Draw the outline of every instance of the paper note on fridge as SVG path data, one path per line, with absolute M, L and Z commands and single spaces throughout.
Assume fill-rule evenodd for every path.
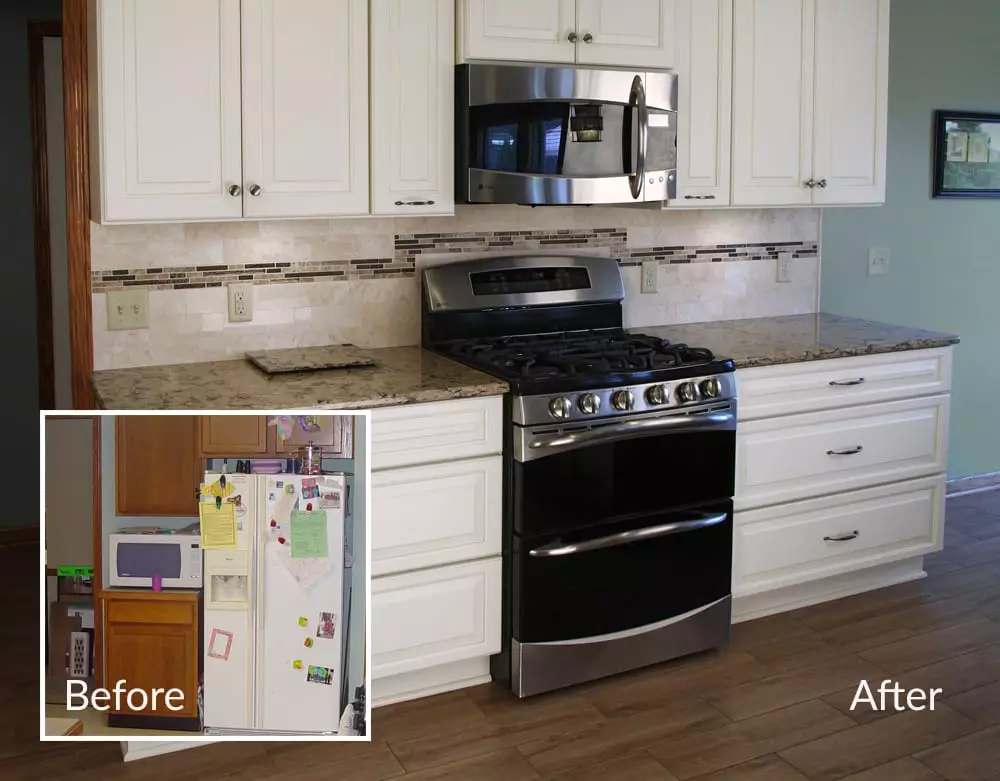
M 234 548 L 237 543 L 237 528 L 234 505 L 229 503 L 223 503 L 218 507 L 215 502 L 199 502 L 199 514 L 202 549 L 211 549 Z
M 324 558 L 328 557 L 327 532 L 327 518 L 325 510 L 308 511 L 296 510 L 291 513 L 290 529 L 291 543 L 291 558 Z

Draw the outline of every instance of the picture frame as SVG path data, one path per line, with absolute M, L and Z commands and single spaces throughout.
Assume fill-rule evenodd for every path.
M 937 110 L 934 115 L 933 198 L 1000 198 L 1000 114 L 963 111 Z

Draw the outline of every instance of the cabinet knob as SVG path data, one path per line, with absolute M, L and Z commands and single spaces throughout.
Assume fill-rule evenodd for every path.
M 258 184 L 253 184 L 249 186 L 248 190 L 251 196 L 257 197 L 261 192 L 261 188 Z
M 589 44 L 593 42 L 593 38 L 592 34 L 588 33 L 586 33 L 583 37 L 583 39 L 584 43 Z
M 234 197 L 239 197 L 242 193 L 242 189 L 239 185 L 233 184 L 228 189 L 229 194 Z
M 826 188 L 827 186 L 827 180 L 823 179 L 820 179 L 816 184 L 821 188 Z
M 817 184 L 817 183 L 814 179 L 810 179 L 804 182 L 804 186 L 810 188 L 814 188 Z
M 578 41 L 578 37 L 576 32 L 570 32 L 567 37 L 567 40 L 572 43 L 576 43 Z

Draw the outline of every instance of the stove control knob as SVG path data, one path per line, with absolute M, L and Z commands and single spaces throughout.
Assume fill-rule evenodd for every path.
M 683 403 L 691 402 L 697 400 L 698 396 L 698 391 L 695 385 L 690 382 L 684 382 L 679 385 L 676 390 L 676 396 L 679 401 Z
M 666 385 L 653 385 L 648 388 L 645 395 L 647 402 L 651 405 L 662 405 L 668 403 L 669 399 L 669 393 Z
M 612 406 L 617 410 L 622 411 L 628 411 L 633 407 L 634 399 L 632 392 L 628 390 L 618 390 L 613 393 L 611 399 Z
M 581 412 L 588 415 L 596 414 L 600 410 L 601 402 L 600 397 L 592 393 L 586 393 L 581 396 L 578 401 L 578 406 Z
M 700 391 L 702 396 L 709 399 L 719 397 L 722 392 L 722 384 L 718 378 L 710 378 L 700 382 Z
M 562 397 L 555 397 L 549 403 L 549 411 L 552 417 L 559 419 L 565 419 L 569 418 L 572 410 L 572 403 L 568 398 Z

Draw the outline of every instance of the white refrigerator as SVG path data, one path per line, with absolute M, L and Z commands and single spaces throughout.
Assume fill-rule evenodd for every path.
M 203 590 L 203 722 L 205 733 L 334 734 L 339 730 L 346 621 L 342 613 L 344 586 L 344 518 L 347 496 L 343 475 L 271 475 L 227 474 L 206 473 L 200 500 L 234 505 L 236 547 L 204 549 Z

